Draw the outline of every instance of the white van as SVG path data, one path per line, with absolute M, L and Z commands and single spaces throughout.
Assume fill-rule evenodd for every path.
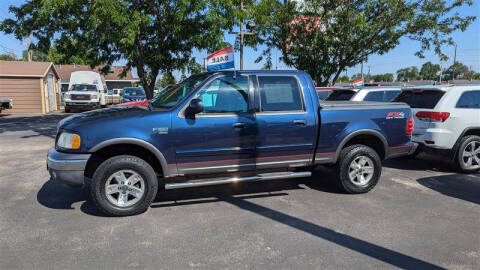
M 73 109 L 80 109 L 84 110 L 100 108 L 106 106 L 106 100 L 107 86 L 104 77 L 98 73 L 90 71 L 77 71 L 71 73 L 68 90 L 64 95 L 65 107 L 65 112 L 69 112 Z

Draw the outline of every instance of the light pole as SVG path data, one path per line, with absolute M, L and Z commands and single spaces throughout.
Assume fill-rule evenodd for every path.
M 244 36 L 247 35 L 255 35 L 254 28 L 255 30 L 255 23 L 251 21 L 247 23 L 246 27 L 248 31 L 243 31 L 243 20 L 241 20 L 240 23 L 239 28 L 239 32 L 228 32 L 231 34 L 235 34 L 240 36 L 240 70 L 243 70 L 244 64 L 243 58 L 244 40 Z M 242 12 L 244 10 L 243 1 L 241 1 L 241 8 Z

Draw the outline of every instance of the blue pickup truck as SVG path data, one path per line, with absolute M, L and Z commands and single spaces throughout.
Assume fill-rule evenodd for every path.
M 339 187 L 349 193 L 365 193 L 372 189 L 379 180 L 381 173 L 381 160 L 411 153 L 417 146 L 411 142 L 413 123 L 410 107 L 402 103 L 328 102 L 320 102 L 310 76 L 302 71 L 222 71 L 194 75 L 159 95 L 147 106 L 103 109 L 70 116 L 59 123 L 54 147 L 48 152 L 47 167 L 52 178 L 73 186 L 89 186 L 93 201 L 102 212 L 115 216 L 133 215 L 146 211 L 160 189 L 177 189 L 238 182 L 305 177 L 311 176 L 311 171 L 318 165 L 329 164 L 334 166 Z

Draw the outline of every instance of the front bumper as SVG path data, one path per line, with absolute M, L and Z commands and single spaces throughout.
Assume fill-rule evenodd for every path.
M 47 156 L 47 169 L 51 177 L 55 180 L 74 187 L 82 187 L 84 184 L 84 172 L 87 162 L 91 155 L 89 154 L 79 154 L 65 153 L 59 152 L 52 148 L 49 152 Z

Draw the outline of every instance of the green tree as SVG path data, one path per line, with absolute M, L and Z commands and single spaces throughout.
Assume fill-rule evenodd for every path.
M 19 6 L 11 6 L 10 11 L 16 18 L 3 20 L 0 25 L 0 30 L 8 34 L 12 33 L 19 39 L 31 35 L 38 41 L 34 45 L 46 54 L 53 42 L 59 53 L 65 55 L 62 59 L 66 59 L 80 52 L 91 66 L 105 64 L 104 73 L 117 60 L 126 59 L 126 66 L 123 75 L 131 68 L 135 68 L 149 99 L 153 94 L 153 90 L 158 74 L 182 69 L 187 65 L 194 48 L 212 50 L 225 46 L 223 39 L 225 29 L 230 28 L 235 20 L 236 1 L 204 0 L 189 1 L 185 0 L 159 0 L 155 1 L 145 0 L 29 0 Z
M 422 65 L 422 66 L 419 73 L 420 77 L 424 80 L 437 80 L 438 76 L 439 73 L 441 69 L 440 65 L 436 64 L 432 64 L 431 62 L 427 62 Z
M 350 82 L 350 80 L 348 76 L 344 75 L 345 76 L 340 76 L 337 81 L 338 82 L 342 83 L 346 83 Z
M 15 55 L 13 54 L 0 54 L 0 60 L 9 61 L 15 61 L 17 60 Z
M 247 43 L 254 47 L 258 44 L 264 44 L 267 48 L 262 52 L 262 56 L 259 61 L 272 53 L 272 47 L 280 50 L 282 54 L 282 59 L 287 65 L 307 71 L 319 84 L 327 85 L 330 81 L 335 82 L 345 69 L 366 61 L 371 54 L 384 54 L 397 46 L 403 36 L 420 42 L 420 46 L 417 56 L 422 57 L 424 52 L 433 49 L 443 60 L 448 57 L 440 51 L 444 44 L 453 44 L 450 34 L 457 30 L 463 31 L 475 20 L 474 16 L 463 17 L 454 12 L 461 6 L 474 4 L 472 0 L 441 1 L 437 0 L 384 0 L 380 1 L 362 0 L 316 0 L 306 1 L 272 0 L 260 0 L 256 8 L 250 11 L 257 25 L 257 36 L 247 38 Z
M 414 66 L 410 67 L 404 68 L 397 70 L 397 81 L 406 82 L 419 79 L 419 72 L 417 67 Z
M 31 61 L 42 62 L 48 61 L 47 59 L 47 55 L 44 53 L 36 49 L 32 49 L 31 51 L 30 49 L 31 57 Z M 23 50 L 22 53 L 22 60 L 24 61 L 28 61 L 28 52 L 27 50 Z
M 469 69 L 469 67 L 457 61 L 446 70 L 444 74 L 444 78 L 445 80 L 464 79 L 471 79 L 475 73 Z
M 394 75 L 391 73 L 384 73 L 386 74 L 381 74 L 373 75 L 372 74 L 371 79 L 376 82 L 393 82 L 394 78 Z
M 175 84 L 176 83 L 176 79 L 175 78 L 171 72 L 168 72 L 164 74 L 161 79 L 157 80 L 156 85 L 155 83 L 155 88 L 160 88 L 160 89 L 165 87 L 171 84 Z

